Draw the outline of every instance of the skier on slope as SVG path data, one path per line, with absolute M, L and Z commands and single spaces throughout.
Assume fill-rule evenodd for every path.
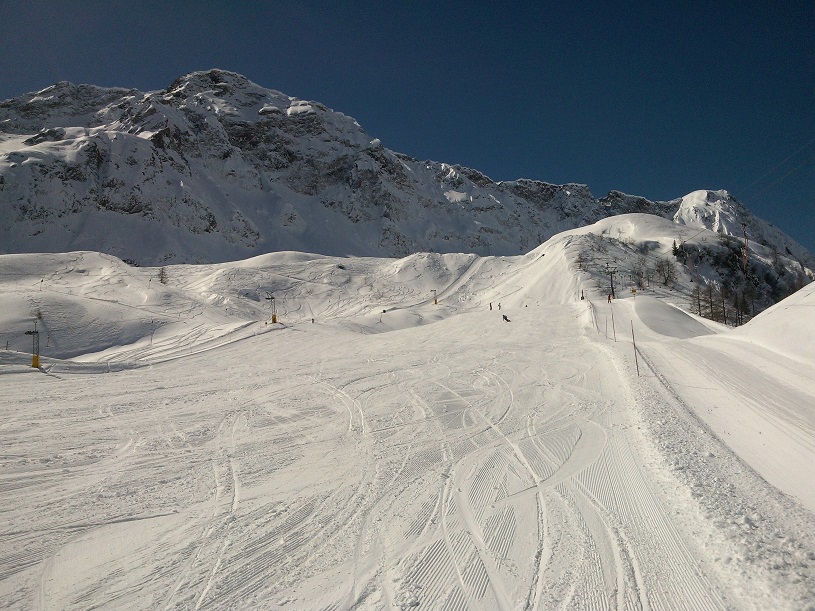
M 506 322 L 511 322 L 506 315 L 501 315 L 503 316 L 503 320 Z

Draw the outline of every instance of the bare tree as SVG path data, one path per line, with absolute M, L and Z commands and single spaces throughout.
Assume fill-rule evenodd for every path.
M 695 283 L 692 290 L 690 297 L 689 304 L 691 313 L 696 314 L 702 316 L 701 290 L 698 283 Z
M 643 288 L 645 285 L 645 279 L 647 267 L 647 262 L 645 257 L 641 255 L 637 259 L 632 267 L 631 274 L 635 283 L 638 288 Z
M 577 269 L 580 271 L 587 271 L 588 265 L 588 259 L 586 255 L 585 251 L 581 250 L 578 254 L 576 260 Z
M 674 262 L 667 258 L 663 257 L 658 259 L 655 265 L 655 271 L 663 280 L 663 284 L 667 286 L 667 285 L 675 280 L 676 276 L 676 270 Z

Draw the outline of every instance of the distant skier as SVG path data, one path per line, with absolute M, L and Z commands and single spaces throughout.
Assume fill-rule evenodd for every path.
M 609 293 L 608 296 L 608 303 L 611 303 L 612 297 L 611 293 Z
M 492 303 L 490 302 L 489 306 L 489 310 L 492 311 L 493 307 L 492 308 Z
M 506 315 L 501 315 L 503 316 L 503 320 L 506 322 L 511 322 Z
M 501 309 L 501 305 L 499 301 L 498 306 L 498 310 L 500 311 Z

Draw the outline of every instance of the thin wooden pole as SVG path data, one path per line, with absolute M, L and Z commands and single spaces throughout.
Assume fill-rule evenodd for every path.
M 636 346 L 635 338 L 634 334 L 633 319 L 631 322 L 632 337 L 634 352 L 636 366 L 638 377 L 640 376 Z
M 615 324 L 614 319 L 613 309 L 611 309 L 612 325 L 613 335 L 615 343 L 616 343 L 617 339 L 616 338 L 616 328 Z

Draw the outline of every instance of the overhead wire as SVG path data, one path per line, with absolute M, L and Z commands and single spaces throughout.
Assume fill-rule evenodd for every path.
M 815 160 L 815 153 L 809 158 L 802 163 L 790 170 L 786 173 L 757 192 L 750 196 L 751 199 L 758 197 L 768 190 L 772 187 L 778 184 L 803 167 L 807 165 L 811 161 Z
M 815 136 L 805 143 L 799 148 L 764 174 L 752 182 L 739 192 L 743 194 L 741 199 L 745 200 L 757 197 L 765 192 L 770 188 L 781 182 L 815 158 L 815 154 L 777 179 L 750 195 L 749 190 L 771 175 L 790 161 L 815 142 Z

